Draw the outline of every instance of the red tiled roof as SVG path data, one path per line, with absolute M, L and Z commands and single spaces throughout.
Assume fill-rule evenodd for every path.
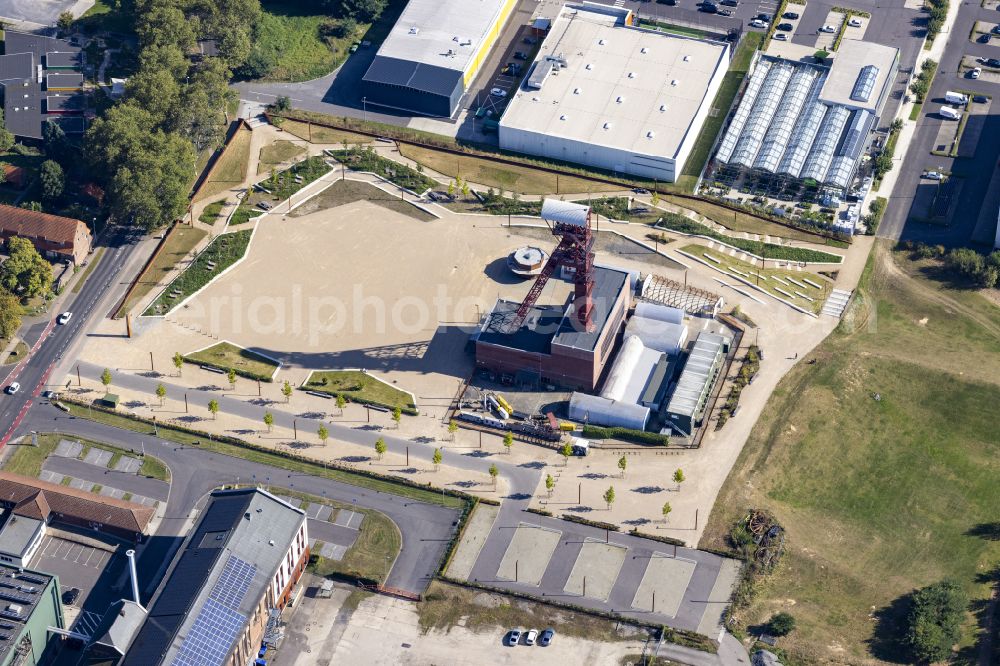
M 84 223 L 78 220 L 6 205 L 0 205 L 0 232 L 8 232 L 14 235 L 32 238 L 40 238 L 50 241 L 64 244 L 73 245 L 76 235 L 77 227 Z
M 51 513 L 57 513 L 65 517 L 92 522 L 130 532 L 143 532 L 154 515 L 154 509 L 134 503 L 107 497 L 30 477 L 0 471 L 0 502 L 14 504 L 16 514 L 43 520 Z

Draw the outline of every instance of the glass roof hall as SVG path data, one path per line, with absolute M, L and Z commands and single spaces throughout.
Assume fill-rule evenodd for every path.
M 813 83 L 818 77 L 818 73 L 815 69 L 798 67 L 793 74 L 765 136 L 761 148 L 752 166 L 774 173 L 782 156 L 786 150 L 792 135 L 795 124 L 808 98 Z

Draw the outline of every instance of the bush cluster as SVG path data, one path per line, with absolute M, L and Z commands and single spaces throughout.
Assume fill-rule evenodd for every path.
M 759 369 L 760 361 L 758 346 L 752 346 L 748 348 L 746 356 L 734 381 L 726 401 L 720 410 L 716 426 L 717 430 L 721 428 L 733 414 L 738 406 L 740 396 L 744 387 L 748 385 Z
M 375 173 L 396 185 L 415 193 L 420 194 L 436 186 L 437 182 L 423 175 L 410 167 L 379 156 L 371 146 L 354 146 L 343 150 L 331 151 L 334 158 L 343 163 L 353 170 Z
M 921 70 L 916 76 L 910 86 L 910 90 L 916 97 L 917 103 L 923 103 L 937 68 L 937 62 L 931 59 L 926 59 L 921 66 Z
M 644 431 L 621 427 L 602 427 L 588 424 L 583 427 L 582 432 L 583 437 L 594 439 L 616 439 L 641 444 L 660 445 L 665 446 L 669 444 L 669 435 Z
M 935 258 L 941 260 L 944 268 L 955 278 L 977 288 L 993 288 L 1000 284 L 1000 250 L 995 250 L 987 255 L 969 248 L 956 248 L 949 251 L 941 245 L 932 246 L 919 242 L 904 241 L 897 245 L 899 249 L 910 252 L 912 259 L 928 259 Z

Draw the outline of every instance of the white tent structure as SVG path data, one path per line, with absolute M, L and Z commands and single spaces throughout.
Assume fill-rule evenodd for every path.
M 571 396 L 569 406 L 569 418 L 574 421 L 613 427 L 623 427 L 638 430 L 644 430 L 649 419 L 650 409 L 637 404 L 612 400 L 603 397 L 575 392 Z
M 625 398 L 626 392 L 645 349 L 643 342 L 636 336 L 626 336 L 623 344 L 607 377 L 601 396 L 610 400 L 619 401 Z
M 555 199 L 551 199 L 545 198 L 542 203 L 541 216 L 544 220 L 552 222 L 585 227 L 590 210 L 589 206 Z
M 685 325 L 666 322 L 639 316 L 633 316 L 627 324 L 625 334 L 627 338 L 638 338 L 645 347 L 673 356 L 678 355 L 686 342 L 689 331 Z
M 676 324 L 683 324 L 685 314 L 682 309 L 644 301 L 641 301 L 636 305 L 634 315 L 638 317 Z

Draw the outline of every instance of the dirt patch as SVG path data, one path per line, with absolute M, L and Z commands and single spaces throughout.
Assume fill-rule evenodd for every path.
M 299 217 L 322 210 L 336 207 L 361 200 L 365 200 L 421 221 L 429 221 L 436 218 L 432 215 L 408 202 L 395 197 L 368 183 L 351 180 L 340 180 L 335 183 L 293 210 L 290 216 Z

